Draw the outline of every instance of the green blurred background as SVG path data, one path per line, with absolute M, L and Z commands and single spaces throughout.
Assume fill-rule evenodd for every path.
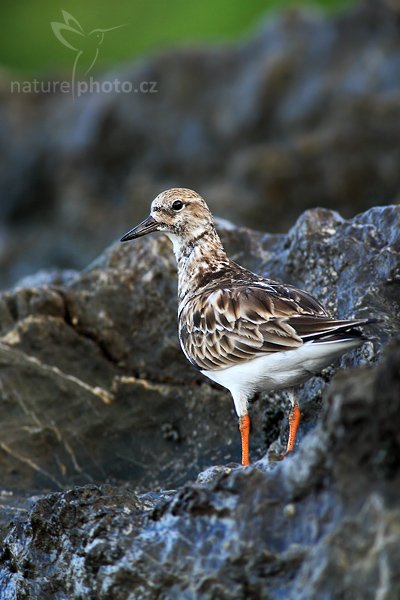
M 63 21 L 61 10 L 68 11 L 78 20 L 85 32 L 98 28 L 108 28 L 123 24 L 127 26 L 106 34 L 97 63 L 97 69 L 126 61 L 137 55 L 187 42 L 227 40 L 246 35 L 267 12 L 291 6 L 309 5 L 321 7 L 325 10 L 337 10 L 352 4 L 351 0 L 315 0 L 310 2 L 281 0 L 203 0 L 199 2 L 184 0 L 120 0 L 118 2 L 107 0 L 17 0 L 2 0 L 0 7 L 1 34 L 0 39 L 0 56 L 2 66 L 12 71 L 32 76 L 71 68 L 71 50 L 63 46 L 55 37 L 49 23 Z

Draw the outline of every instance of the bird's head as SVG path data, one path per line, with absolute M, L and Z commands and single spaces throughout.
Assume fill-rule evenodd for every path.
M 163 192 L 156 197 L 152 203 L 149 217 L 132 229 L 122 237 L 121 242 L 132 240 L 156 231 L 161 231 L 166 233 L 174 243 L 193 243 L 211 229 L 214 229 L 211 213 L 202 197 L 192 190 L 181 188 L 174 188 Z

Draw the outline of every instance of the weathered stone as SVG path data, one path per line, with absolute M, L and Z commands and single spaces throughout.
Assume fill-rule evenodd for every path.
M 0 560 L 0 579 L 4 599 L 53 597 L 75 599 L 85 596 L 103 600 L 170 598 L 285 598 L 298 599 L 381 598 L 395 600 L 400 595 L 400 512 L 398 504 L 398 489 L 400 482 L 400 437 L 398 428 L 400 381 L 400 346 L 399 342 L 388 347 L 385 360 L 381 364 L 345 372 L 336 377 L 328 395 L 323 417 L 296 455 L 280 463 L 270 464 L 266 459 L 249 468 L 214 468 L 201 475 L 198 482 L 186 485 L 177 492 L 139 495 L 112 487 L 88 486 L 46 496 L 36 501 L 26 515 L 20 515 L 6 537 Z
M 179 347 L 176 328 L 176 280 L 174 260 L 168 239 L 161 236 L 128 245 L 115 244 L 81 274 L 59 279 L 64 282 L 17 289 L 0 295 L 1 331 L 0 345 L 2 421 L 0 427 L 0 461 L 4 488 L 33 492 L 93 481 L 128 482 L 141 490 L 181 485 L 207 466 L 239 460 L 240 452 L 236 421 L 229 393 L 213 385 L 187 364 Z M 341 317 L 375 317 L 382 320 L 368 329 L 375 340 L 341 359 L 345 367 L 373 362 L 376 352 L 399 327 L 399 295 L 400 207 L 391 206 L 372 209 L 348 222 L 325 208 L 304 213 L 287 236 L 263 234 L 226 225 L 220 230 L 230 254 L 240 262 L 265 275 L 295 284 L 310 291 Z M 253 405 L 253 459 L 263 455 L 270 444 L 277 450 L 287 434 L 287 401 L 285 393 L 262 395 Z M 324 389 L 335 370 L 332 366 L 298 391 L 304 415 L 299 439 L 315 426 L 321 407 Z

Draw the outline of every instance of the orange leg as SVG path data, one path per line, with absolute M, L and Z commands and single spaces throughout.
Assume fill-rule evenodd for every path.
M 294 450 L 296 436 L 300 421 L 300 409 L 298 403 L 295 401 L 294 405 L 289 415 L 289 433 L 286 451 L 284 452 L 283 456 Z
M 249 415 L 245 415 L 239 418 L 239 429 L 241 434 L 242 454 L 242 465 L 246 466 L 250 465 L 249 452 L 249 445 L 250 423 L 250 419 Z

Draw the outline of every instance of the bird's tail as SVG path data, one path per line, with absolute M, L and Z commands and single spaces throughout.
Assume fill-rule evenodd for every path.
M 373 324 L 379 322 L 377 318 L 369 318 L 350 320 L 322 319 L 311 319 L 308 317 L 297 317 L 295 327 L 297 334 L 301 337 L 304 342 L 313 341 L 319 341 L 323 342 L 352 340 L 361 342 L 370 339 L 358 327 Z

